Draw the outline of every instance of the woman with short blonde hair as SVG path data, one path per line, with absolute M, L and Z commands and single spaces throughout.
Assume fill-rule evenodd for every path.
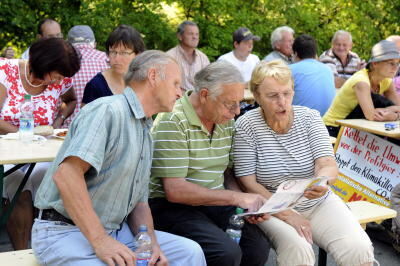
M 236 132 L 234 146 L 234 161 L 235 173 L 240 183 L 246 192 L 257 193 L 269 199 L 281 183 L 288 180 L 307 179 L 315 177 L 328 177 L 328 183 L 332 184 L 336 179 L 338 172 L 332 147 L 327 130 L 323 123 L 318 111 L 301 106 L 292 106 L 294 92 L 290 69 L 282 60 L 267 62 L 261 62 L 253 71 L 250 87 L 260 108 L 249 111 L 236 121 Z M 305 192 L 299 204 L 292 210 L 286 210 L 272 215 L 270 219 L 258 224 L 271 241 L 277 253 L 278 265 L 314 265 L 315 259 L 312 244 L 314 242 L 333 256 L 338 265 L 372 265 L 374 258 L 372 243 L 357 221 L 341 199 L 332 192 L 326 185 L 315 185 Z

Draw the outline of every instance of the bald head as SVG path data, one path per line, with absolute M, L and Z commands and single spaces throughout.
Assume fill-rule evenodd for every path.
M 38 38 L 45 38 L 43 39 L 52 38 L 62 38 L 63 36 L 61 30 L 60 24 L 56 21 L 48 18 L 41 21 L 38 26 Z
M 393 35 L 389 36 L 386 40 L 391 41 L 395 43 L 399 51 L 400 51 L 400 35 Z

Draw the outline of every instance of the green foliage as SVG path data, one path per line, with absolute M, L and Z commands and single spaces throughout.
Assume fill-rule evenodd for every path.
M 19 54 L 36 39 L 38 21 L 45 17 L 51 17 L 59 21 L 65 35 L 73 25 L 86 24 L 91 26 L 95 33 L 99 48 L 104 50 L 104 43 L 109 33 L 118 25 L 123 23 L 131 25 L 140 31 L 143 36 L 148 49 L 155 49 L 166 50 L 176 45 L 175 28 L 183 20 L 188 19 L 196 21 L 200 27 L 201 36 L 199 48 L 213 60 L 232 49 L 232 32 L 239 27 L 245 26 L 261 37 L 262 41 L 255 43 L 254 52 L 262 58 L 271 51 L 270 36 L 273 29 L 282 25 L 288 25 L 295 29 L 296 34 L 308 33 L 317 39 L 320 53 L 330 47 L 330 41 L 334 32 L 340 28 L 352 32 L 354 45 L 353 50 L 365 59 L 368 59 L 372 45 L 392 34 L 400 34 L 400 1 L 396 0 L 250 0 L 243 1 L 239 0 L 135 0 L 0 0 L 0 49 L 7 45 L 13 45 Z

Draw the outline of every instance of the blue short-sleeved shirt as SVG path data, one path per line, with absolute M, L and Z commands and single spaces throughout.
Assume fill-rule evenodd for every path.
M 72 124 L 64 142 L 52 165 L 47 172 L 40 186 L 35 199 L 35 206 L 40 209 L 53 209 L 67 217 L 69 216 L 65 209 L 58 190 L 52 178 L 60 163 L 69 156 L 76 156 L 88 163 L 92 166 L 85 175 L 88 190 L 95 211 L 106 229 L 111 230 L 117 229 L 138 202 L 147 202 L 150 171 L 152 159 L 152 141 L 149 133 L 152 123 L 151 119 L 146 118 L 141 104 L 133 90 L 128 87 L 123 94 L 99 99 L 85 106 L 80 112 Z
M 305 59 L 288 66 L 291 68 L 294 81 L 294 88 L 295 92 L 293 100 L 293 105 L 305 106 L 319 111 L 321 116 L 323 116 L 331 104 L 335 96 L 336 91 L 334 83 L 334 77 L 328 66 L 314 59 Z
M 104 77 L 102 73 L 99 73 L 91 79 L 86 85 L 84 90 L 84 94 L 82 99 L 82 103 L 87 104 L 99 98 L 107 96 L 111 96 L 114 94 L 113 93 L 109 87 L 107 82 Z

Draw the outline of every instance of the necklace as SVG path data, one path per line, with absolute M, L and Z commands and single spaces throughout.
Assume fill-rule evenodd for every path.
M 42 86 L 44 84 L 42 83 L 38 85 L 35 85 L 30 82 L 27 75 L 27 64 L 29 63 L 25 62 L 25 68 L 24 66 L 25 70 L 25 79 L 28 84 L 29 85 L 34 88 L 37 88 Z

